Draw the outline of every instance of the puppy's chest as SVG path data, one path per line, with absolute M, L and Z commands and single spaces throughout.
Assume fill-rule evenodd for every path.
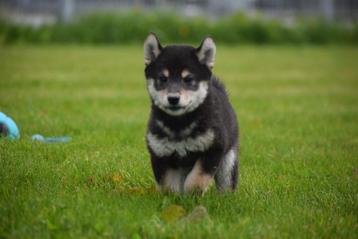
M 197 122 L 193 122 L 187 126 L 182 128 L 178 130 L 174 130 L 170 128 L 163 122 L 159 120 L 155 120 L 154 124 L 149 129 L 147 136 L 147 143 L 149 147 L 157 157 L 166 157 L 174 155 L 178 156 L 179 158 L 183 158 L 193 153 L 197 153 L 204 152 L 210 148 L 214 144 L 215 135 L 213 130 L 209 128 L 205 129 L 199 129 Z

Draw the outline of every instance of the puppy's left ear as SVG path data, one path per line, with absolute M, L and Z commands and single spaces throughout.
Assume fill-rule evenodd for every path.
M 213 68 L 215 60 L 216 48 L 215 44 L 212 38 L 208 37 L 202 41 L 202 42 L 200 46 L 196 49 L 196 53 L 199 60 L 202 64 L 206 64 L 211 70 Z
M 150 33 L 147 37 L 144 43 L 144 59 L 146 67 L 148 65 L 156 59 L 160 53 L 162 49 L 162 47 L 157 37 L 154 33 Z

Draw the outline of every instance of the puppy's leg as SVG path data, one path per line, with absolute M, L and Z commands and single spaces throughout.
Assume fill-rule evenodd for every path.
M 150 150 L 151 156 L 151 164 L 155 180 L 157 190 L 160 191 L 162 187 L 161 188 L 161 184 L 162 182 L 168 167 L 164 162 L 153 153 Z
M 229 152 L 225 154 L 220 163 L 218 167 L 217 171 L 215 175 L 215 180 L 218 191 L 223 192 L 230 190 L 235 190 L 237 185 L 238 173 L 238 167 L 237 152 L 236 148 L 232 148 Z
M 213 177 L 211 174 L 204 171 L 201 163 L 199 159 L 195 164 L 193 168 L 188 175 L 185 180 L 184 185 L 184 192 L 189 193 L 205 193 L 205 192 L 212 181 Z
M 167 169 L 161 181 L 160 186 L 161 191 L 179 193 L 183 191 L 183 186 L 185 178 L 184 171 L 181 169 Z

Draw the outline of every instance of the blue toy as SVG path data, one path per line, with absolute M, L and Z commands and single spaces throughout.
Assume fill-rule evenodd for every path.
M 18 128 L 15 122 L 9 117 L 4 114 L 5 113 L 0 112 L 0 137 L 5 137 L 9 139 L 15 140 L 20 138 L 20 133 Z
M 3 137 L 13 140 L 21 138 L 20 137 L 20 135 L 19 130 L 15 122 L 9 117 L 4 114 L 4 113 L 0 112 L 0 138 Z M 59 137 L 45 137 L 41 135 L 37 134 L 36 134 L 32 136 L 32 140 L 47 143 L 58 143 L 56 142 L 65 143 L 71 141 L 71 137 L 67 136 Z
M 39 134 L 36 134 L 32 136 L 32 140 L 34 141 L 38 141 L 46 143 L 58 143 L 56 142 L 64 143 L 69 142 L 71 139 L 72 138 L 68 136 L 58 137 L 45 137 Z

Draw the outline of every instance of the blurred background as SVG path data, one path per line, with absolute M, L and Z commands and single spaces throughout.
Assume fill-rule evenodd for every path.
M 358 238 L 358 66 L 358 0 L 102 0 L 0 0 L 0 111 L 11 117 L 19 127 L 21 138 L 17 143 L 0 141 L 0 238 L 282 238 Z M 154 181 L 145 142 L 146 123 L 150 112 L 150 103 L 144 75 L 143 42 L 149 31 L 155 32 L 163 45 L 175 43 L 188 43 L 198 47 L 204 36 L 211 35 L 218 46 L 214 73 L 225 83 L 231 102 L 240 122 L 240 163 L 241 171 L 239 192 L 218 197 L 214 190 L 204 197 L 178 197 L 174 195 L 162 196 L 153 192 Z M 196 205 L 205 205 L 209 214 L 208 220 L 193 222 L 180 219 L 173 224 L 160 220 L 163 210 L 173 204 L 178 204 L 190 213 Z M 30 137 L 35 134 L 51 137 L 70 136 L 72 142 L 52 145 L 33 142 Z
M 1 19 L 0 32 L 0 43 L 28 42 L 35 43 L 51 42 L 104 43 L 140 42 L 150 30 L 156 32 L 160 37 L 170 41 L 180 41 L 185 40 L 191 42 L 197 41 L 204 35 L 209 34 L 214 36 L 217 41 L 227 43 L 268 43 L 272 44 L 281 43 L 311 43 L 315 44 L 334 43 L 354 44 L 358 42 L 357 24 L 358 16 L 358 0 L 352 0 L 224 0 L 220 1 L 210 0 L 0 0 L 0 15 Z

